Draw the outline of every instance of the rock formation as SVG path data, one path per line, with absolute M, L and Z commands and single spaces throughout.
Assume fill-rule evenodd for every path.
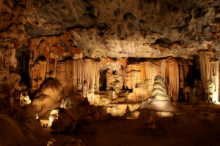
M 153 94 L 155 100 L 164 101 L 168 101 L 170 100 L 167 94 L 166 88 L 164 80 L 161 76 L 156 76 L 154 82 L 154 86 L 153 84 L 154 89 L 152 93 L 152 96 Z
M 52 128 L 54 128 L 57 133 L 61 133 L 62 132 L 66 133 L 70 133 L 75 129 L 77 121 L 78 121 L 78 116 L 74 113 L 65 109 L 59 109 L 59 114 L 58 112 L 59 116 L 57 120 L 56 118 L 52 123 Z
M 219 84 L 218 85 L 219 79 L 219 62 L 217 58 L 214 57 L 216 56 L 215 54 L 217 53 L 211 52 L 208 50 L 201 50 L 200 53 L 200 66 L 203 83 L 203 87 L 205 92 L 205 98 L 212 101 L 213 102 L 219 102 L 218 96 Z
M 170 82 L 169 87 L 169 96 L 172 97 L 173 102 L 174 101 L 178 101 L 179 99 L 179 82 L 180 84 L 179 77 L 179 65 L 177 60 L 173 59 L 169 59 L 168 62 L 168 72 L 169 84 Z

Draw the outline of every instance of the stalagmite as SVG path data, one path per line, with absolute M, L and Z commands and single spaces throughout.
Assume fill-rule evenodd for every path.
M 153 95 L 155 100 L 164 101 L 169 101 L 169 99 L 167 93 L 165 84 L 164 79 L 160 76 L 159 75 L 155 77 L 154 84 L 154 91 L 153 89 L 152 95 Z

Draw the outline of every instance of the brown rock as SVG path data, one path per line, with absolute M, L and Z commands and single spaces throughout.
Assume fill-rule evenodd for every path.
M 77 114 L 76 114 L 71 111 L 64 109 L 60 108 L 59 110 L 59 114 L 57 115 L 59 115 L 58 119 L 53 121 L 52 124 L 51 128 L 56 129 L 54 130 L 58 133 L 70 133 L 75 129 L 78 119 L 78 118 Z

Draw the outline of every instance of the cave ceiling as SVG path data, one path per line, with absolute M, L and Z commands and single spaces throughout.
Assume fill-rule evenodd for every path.
M 32 38 L 46 36 L 59 36 L 66 33 L 67 30 L 71 30 L 71 35 L 68 41 L 71 41 L 71 47 L 75 47 L 79 48 L 84 56 L 96 57 L 127 57 L 135 57 L 139 58 L 146 57 L 164 57 L 168 56 L 183 57 L 189 57 L 197 54 L 199 49 L 211 49 L 218 50 L 219 43 L 220 1 L 214 0 L 38 0 L 34 2 L 27 15 L 27 19 L 24 26 L 25 35 L 24 39 L 28 40 Z M 9 3 L 10 0 L 6 0 L 5 3 Z M 26 46 L 24 42 L 22 46 Z M 21 44 L 16 47 L 21 47 Z

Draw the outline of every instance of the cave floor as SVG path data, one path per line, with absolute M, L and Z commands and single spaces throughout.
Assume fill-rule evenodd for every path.
M 128 120 L 123 117 L 109 117 L 100 121 L 81 126 L 77 126 L 75 130 L 70 134 L 57 134 L 51 133 L 49 129 L 44 129 L 44 135 L 32 135 L 32 140 L 27 139 L 25 144 L 20 143 L 20 146 L 24 146 L 29 145 L 36 146 L 47 145 L 47 142 L 52 138 L 56 140 L 53 146 L 59 146 L 59 140 L 63 138 L 70 137 L 77 139 L 81 139 L 86 146 L 140 146 L 147 145 L 156 146 L 163 145 L 194 146 L 198 144 L 200 145 L 211 146 L 220 145 L 220 105 L 208 104 L 191 105 L 187 103 L 181 102 L 179 103 L 172 103 L 175 108 L 179 109 L 179 112 L 173 114 L 173 116 L 167 117 L 157 117 L 153 116 L 154 122 L 157 128 L 153 129 L 149 128 L 150 126 L 149 121 L 150 115 L 154 115 L 155 111 L 145 110 L 141 111 L 141 113 L 146 113 L 148 114 L 143 114 L 140 118 L 132 120 Z M 7 145 L 13 146 L 17 146 L 17 142 L 11 142 L 7 144 L 2 142 L 4 141 L 0 141 L 0 145 L 6 146 Z M 31 133 L 23 130 L 25 128 L 20 127 L 20 131 L 24 134 Z M 5 135 L 0 132 L 0 137 L 4 139 Z M 4 125 L 0 125 L 0 129 L 1 127 L 4 131 Z M 13 134 L 19 137 L 19 133 L 15 133 Z M 11 141 L 8 138 L 7 141 Z
M 87 146 L 141 146 L 146 145 L 159 146 L 163 145 L 194 146 L 198 144 L 203 145 L 212 146 L 220 144 L 220 105 L 207 104 L 199 105 L 189 105 L 186 103 L 173 103 L 174 106 L 178 108 L 182 112 L 176 113 L 175 112 L 173 117 L 154 118 L 154 122 L 156 126 L 156 129 L 149 129 L 148 126 L 149 116 L 142 116 L 141 118 L 132 120 L 127 120 L 122 117 L 117 117 L 106 119 L 101 122 L 92 123 L 90 124 L 77 127 L 74 131 L 70 136 L 82 139 L 83 143 Z M 57 135 L 54 135 L 56 140 Z M 65 135 L 58 135 L 63 137 Z

